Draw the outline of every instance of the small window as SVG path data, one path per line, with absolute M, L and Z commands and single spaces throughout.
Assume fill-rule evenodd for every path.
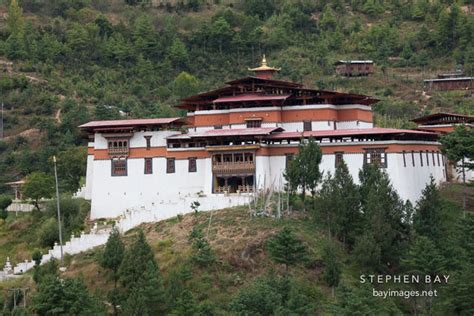
M 127 176 L 127 160 L 125 159 L 112 159 L 111 164 L 111 172 L 112 176 Z
M 249 120 L 245 123 L 247 123 L 247 128 L 260 128 L 262 124 L 262 120 Z
M 293 162 L 294 158 L 294 154 L 293 153 L 290 153 L 286 154 L 285 168 L 288 169 L 289 166 L 292 160 Z
M 175 173 L 175 158 L 167 158 L 167 171 L 165 172 L 170 173 Z
M 196 158 L 194 157 L 190 158 L 189 157 L 188 164 L 188 172 L 197 172 L 197 169 Z
M 343 152 L 335 152 L 335 168 L 336 168 L 342 163 L 343 159 Z
M 216 125 L 215 124 L 214 129 L 223 129 L 223 126 L 221 125 Z
M 412 164 L 414 168 L 415 166 L 415 159 L 414 155 L 415 157 L 414 151 L 411 151 Z
M 435 153 L 436 152 L 432 151 L 432 161 L 434 167 L 435 165 Z
M 365 153 L 365 163 L 375 165 L 381 168 L 386 168 L 387 166 L 387 156 L 384 149 L 381 149 L 375 148 L 373 149 L 367 149 Z
M 144 161 L 145 162 L 144 167 L 144 174 L 152 174 L 153 172 L 153 162 L 152 158 L 145 158 Z
M 403 156 L 403 162 L 405 168 L 406 166 L 406 162 L 405 151 L 402 152 Z
M 419 152 L 420 156 L 420 164 L 423 168 L 423 155 L 422 151 Z
M 144 136 L 144 137 L 146 141 L 146 149 L 149 150 L 151 149 L 151 137 L 153 136 Z
M 439 155 L 440 157 L 439 152 L 437 152 L 437 158 L 438 166 L 440 166 L 440 160 Z
M 303 130 L 306 131 L 311 131 L 312 129 L 312 122 L 310 121 L 304 121 L 303 124 Z
M 429 166 L 429 152 L 427 149 L 426 154 L 426 158 L 427 166 Z

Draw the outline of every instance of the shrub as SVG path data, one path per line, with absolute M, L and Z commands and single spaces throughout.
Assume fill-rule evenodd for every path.
M 40 228 L 38 234 L 38 239 L 41 246 L 46 247 L 50 247 L 54 245 L 54 242 L 58 241 L 58 234 L 59 236 L 58 228 L 58 224 L 56 219 L 54 218 L 50 218 L 43 222 L 43 223 Z
M 0 195 L 0 210 L 6 210 L 11 203 L 12 203 L 12 199 L 8 196 L 4 195 Z

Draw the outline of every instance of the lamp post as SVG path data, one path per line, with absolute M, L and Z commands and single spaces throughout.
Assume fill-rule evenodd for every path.
M 63 249 L 61 220 L 60 209 L 59 191 L 58 182 L 57 170 L 56 163 L 56 158 L 57 157 L 53 156 L 54 169 L 55 177 L 56 194 L 57 204 L 57 215 L 58 221 L 59 235 L 59 239 L 61 258 L 61 262 L 60 271 L 65 271 L 64 262 Z

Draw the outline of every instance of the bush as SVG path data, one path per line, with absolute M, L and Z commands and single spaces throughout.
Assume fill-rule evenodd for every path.
M 68 197 L 61 197 L 60 202 L 60 207 L 63 226 L 63 236 L 70 236 L 70 234 L 74 232 L 81 231 L 84 229 L 84 221 L 90 209 L 90 204 L 86 201 L 82 199 L 75 199 Z M 50 218 L 57 218 L 57 208 L 56 201 L 53 200 L 48 203 L 46 209 L 46 216 Z
M 8 216 L 8 212 L 4 209 L 0 209 L 0 219 L 4 221 L 6 220 Z
M 12 199 L 8 196 L 4 195 L 0 195 L 0 210 L 6 210 L 11 203 L 12 203 Z
M 56 241 L 58 241 L 59 237 L 58 226 L 57 220 L 54 218 L 50 218 L 43 222 L 43 223 L 40 228 L 38 234 L 38 239 L 41 246 L 45 247 L 49 247 L 53 246 Z

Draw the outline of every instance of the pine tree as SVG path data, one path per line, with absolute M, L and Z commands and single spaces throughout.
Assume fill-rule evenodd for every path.
M 120 281 L 125 288 L 131 289 L 137 286 L 147 268 L 147 266 L 150 262 L 157 267 L 157 265 L 154 259 L 154 255 L 145 238 L 144 232 L 140 229 L 135 240 L 125 252 L 122 263 L 119 269 Z
M 123 260 L 125 248 L 121 238 L 118 229 L 114 228 L 111 233 L 106 244 L 105 249 L 100 260 L 100 264 L 103 268 L 111 270 L 115 288 L 119 277 L 118 271 Z
M 423 190 L 421 198 L 418 200 L 416 210 L 413 217 L 413 228 L 418 235 L 425 236 L 432 240 L 437 246 L 442 236 L 442 231 L 443 223 L 442 212 L 443 204 L 438 190 L 435 183 L 434 178 L 431 177 L 430 183 L 426 185 L 425 189 Z
M 128 296 L 127 300 L 122 304 L 123 308 L 123 314 L 129 316 L 142 316 L 155 315 L 148 313 L 148 309 L 146 304 L 146 300 L 139 288 L 133 288 Z
M 316 188 L 322 177 L 322 174 L 319 167 L 322 159 L 322 153 L 320 148 L 313 138 L 309 138 L 307 142 L 303 139 L 301 140 L 298 153 L 290 164 L 285 172 L 284 177 L 288 182 L 292 190 L 298 189 L 302 189 L 302 200 L 305 201 L 306 191 L 309 190 L 314 195 L 316 191 Z
M 268 240 L 267 245 L 267 249 L 269 253 L 271 259 L 276 262 L 285 265 L 286 277 L 288 277 L 289 273 L 289 267 L 297 264 L 302 262 L 305 258 L 306 252 L 306 248 L 301 242 L 288 227 L 286 227 Z
M 323 252 L 322 259 L 325 263 L 325 267 L 324 271 L 323 278 L 327 285 L 331 287 L 334 296 L 334 290 L 338 285 L 340 280 L 341 268 L 340 263 L 337 257 L 336 247 L 329 243 L 324 247 Z
M 22 10 L 20 6 L 19 5 L 17 0 L 11 0 L 10 3 L 8 10 L 7 23 L 8 30 L 10 34 L 10 35 L 15 34 L 19 34 L 23 35 L 24 31 L 24 22 L 22 14 Z
M 144 298 L 146 309 L 149 315 L 156 315 L 163 314 L 165 303 L 165 298 L 162 279 L 159 269 L 156 266 L 153 261 L 148 261 L 146 268 L 142 276 L 138 282 L 137 286 L 139 295 Z
M 184 290 L 181 294 L 177 300 L 177 301 L 173 310 L 170 314 L 170 315 L 177 316 L 191 316 L 198 315 L 199 307 L 193 295 L 189 290 Z
M 204 236 L 203 231 L 197 228 L 198 227 L 194 227 L 188 238 L 189 241 L 191 242 L 194 253 L 192 256 L 192 260 L 202 267 L 208 266 L 212 264 L 216 261 L 216 258 L 209 243 Z

